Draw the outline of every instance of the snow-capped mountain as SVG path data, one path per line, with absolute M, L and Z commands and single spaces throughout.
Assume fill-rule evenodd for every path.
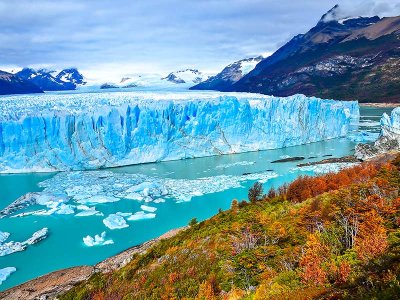
M 34 84 L 15 75 L 10 73 L 6 72 L 0 70 L 0 95 L 15 94 L 38 93 L 44 93 L 42 92 L 44 91 Z
M 174 90 L 179 89 L 187 89 L 200 82 L 208 78 L 209 76 L 195 69 L 187 69 L 169 73 L 166 77 L 159 74 L 150 73 L 142 74 L 128 74 L 124 75 L 121 79 L 115 80 L 111 80 L 100 84 L 100 89 L 121 88 L 134 88 L 139 90 L 142 89 L 170 89 Z
M 28 81 L 34 84 L 40 88 L 45 91 L 75 90 L 77 86 L 86 84 L 83 75 L 75 68 L 65 69 L 59 72 L 53 70 L 41 69 L 35 70 L 31 68 L 25 68 L 15 74 L 20 78 L 24 80 Z
M 254 69 L 255 67 L 263 58 L 262 56 L 258 56 L 258 57 L 242 59 L 231 64 L 226 67 L 219 73 L 198 84 L 191 88 L 195 90 L 213 90 L 215 89 L 223 91 L 229 88 L 238 81 L 244 76 Z
M 347 11 L 337 5 L 323 15 L 318 24 L 306 33 L 296 36 L 272 55 L 264 59 L 248 74 L 230 86 L 218 82 L 210 88 L 217 90 L 226 91 L 254 92 L 280 96 L 286 96 L 298 93 L 325 98 L 342 99 L 356 99 L 366 101 L 399 101 L 400 85 L 400 16 L 381 18 L 377 16 L 371 17 L 353 16 Z M 209 88 L 201 84 L 193 88 L 202 89 Z
M 162 80 L 166 80 L 173 83 L 179 84 L 186 83 L 197 84 L 205 80 L 209 77 L 198 70 L 196 69 L 184 69 L 186 70 L 181 70 L 173 72 L 172 72 L 162 79 Z

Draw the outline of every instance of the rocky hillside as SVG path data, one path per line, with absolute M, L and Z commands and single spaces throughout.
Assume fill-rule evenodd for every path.
M 253 58 L 249 58 L 237 61 L 231 64 L 224 68 L 221 72 L 198 84 L 189 89 L 196 90 L 215 90 L 226 91 L 232 88 L 232 85 L 237 82 L 252 70 L 263 58 L 262 56 Z
M 13 74 L 2 71 L 0 71 L 0 95 L 13 94 L 39 93 L 43 93 L 43 90 L 34 84 L 26 80 L 22 79 L 17 76 Z
M 86 84 L 83 76 L 76 68 L 65 69 L 59 72 L 51 70 L 42 69 L 36 70 L 29 68 L 25 68 L 15 74 L 22 79 L 28 81 L 46 91 L 54 91 L 71 90 L 75 90 L 78 85 L 82 85 Z
M 296 36 L 271 56 L 261 61 L 251 72 L 227 89 L 224 84 L 213 85 L 211 89 L 250 92 L 255 92 L 280 96 L 286 96 L 298 93 L 325 98 L 343 99 L 347 100 L 355 99 L 367 102 L 400 102 L 400 17 L 383 18 L 375 17 L 350 17 L 342 19 L 337 18 L 336 11 L 340 8 L 336 6 L 323 16 L 316 26 L 306 33 Z

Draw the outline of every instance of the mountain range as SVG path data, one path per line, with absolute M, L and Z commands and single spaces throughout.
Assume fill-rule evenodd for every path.
M 325 98 L 342 99 L 347 100 L 354 99 L 370 102 L 398 102 L 400 89 L 400 17 L 381 18 L 377 17 L 351 17 L 343 19 L 337 19 L 338 4 L 321 17 L 317 25 L 307 32 L 296 36 L 270 56 L 264 59 L 250 72 L 237 81 L 230 84 L 222 81 L 203 83 L 196 85 L 191 89 L 210 89 L 224 91 L 254 92 L 279 96 L 286 96 L 298 93 Z M 226 68 L 221 72 L 214 78 L 223 77 Z
M 43 93 L 42 89 L 36 85 L 26 80 L 22 79 L 16 75 L 8 72 L 0 71 L 0 95 L 13 94 L 37 93 Z
M 22 79 L 27 81 L 41 88 L 42 90 L 47 91 L 75 90 L 78 86 L 87 84 L 85 83 L 83 75 L 75 68 L 71 68 L 62 70 L 58 72 L 53 70 L 49 70 L 43 69 L 35 70 L 31 68 L 25 68 L 15 74 L 17 76 Z
M 336 5 L 320 18 L 318 23 L 306 33 L 297 35 L 266 59 L 261 56 L 243 59 L 230 64 L 216 75 L 210 77 L 195 69 L 186 69 L 170 73 L 164 77 L 158 74 L 139 74 L 127 75 L 115 81 L 109 81 L 93 85 L 100 89 L 115 88 L 147 88 L 209 90 L 259 93 L 280 96 L 287 96 L 300 93 L 309 96 L 346 100 L 359 100 L 363 102 L 399 102 L 400 82 L 400 16 L 381 18 L 377 16 L 371 17 L 353 17 L 339 18 L 340 7 Z M 87 84 L 82 74 L 75 68 L 65 69 L 59 72 L 50 70 L 25 68 L 15 74 L 2 72 L 0 76 L 0 94 L 19 93 L 29 93 L 47 91 L 74 90 Z

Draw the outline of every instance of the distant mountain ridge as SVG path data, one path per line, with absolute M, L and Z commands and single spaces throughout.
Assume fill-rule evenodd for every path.
M 216 89 L 221 91 L 228 90 L 232 87 L 233 84 L 237 82 L 252 70 L 263 58 L 262 55 L 254 58 L 249 58 L 240 60 L 233 63 L 224 68 L 221 72 L 216 75 L 211 77 L 204 81 L 190 88 L 194 90 L 211 90 Z
M 304 34 L 297 35 L 272 55 L 262 60 L 252 71 L 230 86 L 218 81 L 213 85 L 197 85 L 192 89 L 210 89 L 222 91 L 254 92 L 279 96 L 288 96 L 298 93 L 325 98 L 366 101 L 371 102 L 400 102 L 400 17 L 379 18 L 378 16 L 372 17 L 351 17 L 339 18 L 338 10 L 341 8 L 337 5 L 321 17 L 317 25 Z M 221 76 L 222 72 L 216 76 Z
M 22 79 L 32 83 L 41 88 L 42 90 L 47 91 L 75 90 L 79 85 L 85 85 L 86 83 L 82 74 L 75 68 L 64 69 L 59 72 L 52 70 L 41 69 L 35 70 L 31 68 L 25 68 L 20 71 L 14 74 Z
M 203 81 L 209 77 L 196 69 L 183 69 L 185 70 L 181 70 L 173 72 L 172 72 L 162 79 L 162 80 L 166 80 L 177 84 L 186 83 L 190 83 L 197 84 Z
M 15 94 L 38 93 L 43 93 L 43 90 L 34 84 L 26 80 L 22 79 L 14 74 L 6 72 L 0 70 L 0 95 Z
M 108 81 L 100 85 L 100 89 L 123 88 L 136 88 L 140 89 L 144 88 L 167 89 L 187 89 L 192 86 L 201 82 L 209 78 L 209 76 L 196 69 L 191 69 L 189 68 L 171 72 L 165 77 L 159 74 L 143 73 L 145 74 L 130 74 L 124 75 L 121 79 L 112 81 Z

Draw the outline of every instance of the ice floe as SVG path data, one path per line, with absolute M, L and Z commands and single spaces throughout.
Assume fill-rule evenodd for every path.
M 46 208 L 32 212 L 23 212 L 17 216 L 22 216 L 30 214 L 39 215 L 70 214 L 78 216 L 102 215 L 92 206 L 116 202 L 123 199 L 138 201 L 145 203 L 159 203 L 164 202 L 166 198 L 181 202 L 189 201 L 194 197 L 220 192 L 230 189 L 243 187 L 245 181 L 259 181 L 263 183 L 279 175 L 270 171 L 246 174 L 237 176 L 229 175 L 221 175 L 188 180 L 184 179 L 161 178 L 138 174 L 115 173 L 111 171 L 62 172 L 49 179 L 38 184 L 43 188 L 43 192 L 30 193 L 18 199 L 6 209 L 0 212 L 0 217 L 15 213 L 20 209 L 24 209 L 32 205 L 40 205 Z
M 292 169 L 291 172 L 296 171 L 311 171 L 315 173 L 316 174 L 324 174 L 333 172 L 337 172 L 343 169 L 352 167 L 358 164 L 356 163 L 328 163 L 324 164 L 318 164 L 309 166 L 297 167 Z
M 219 169 L 224 169 L 236 166 L 243 166 L 254 165 L 255 163 L 255 161 L 241 161 L 232 163 L 218 165 L 214 168 Z
M 34 232 L 32 236 L 26 240 L 22 242 L 18 242 L 12 241 L 6 242 L 10 235 L 9 233 L 1 232 L 0 236 L 2 237 L 2 242 L 0 242 L 0 256 L 3 256 L 11 254 L 17 252 L 24 251 L 27 247 L 28 245 L 32 245 L 39 242 L 44 239 L 48 236 L 48 228 L 43 228 L 39 230 L 35 232 Z
M 14 272 L 16 271 L 16 268 L 14 267 L 8 267 L 0 269 L 0 285 Z
M 103 212 L 102 214 L 99 210 L 98 212 L 95 207 L 89 207 L 85 205 L 78 205 L 76 208 L 81 211 L 74 215 L 77 217 L 83 217 L 96 215 L 97 216 L 103 216 Z
M 111 239 L 106 240 L 106 233 L 104 230 L 100 235 L 96 234 L 93 238 L 89 235 L 83 238 L 83 241 L 86 246 L 90 247 L 94 246 L 98 246 L 114 244 L 113 240 Z
M 134 221 L 148 219 L 152 219 L 156 217 L 156 214 L 152 213 L 147 213 L 143 211 L 140 211 L 135 213 L 126 219 L 129 221 Z
M 124 228 L 129 227 L 124 218 L 124 217 L 121 216 L 117 214 L 110 214 L 108 217 L 103 220 L 104 225 L 110 229 L 120 229 Z
M 145 205 L 141 205 L 140 208 L 144 211 L 150 212 L 154 212 L 158 209 L 155 207 L 147 206 Z

